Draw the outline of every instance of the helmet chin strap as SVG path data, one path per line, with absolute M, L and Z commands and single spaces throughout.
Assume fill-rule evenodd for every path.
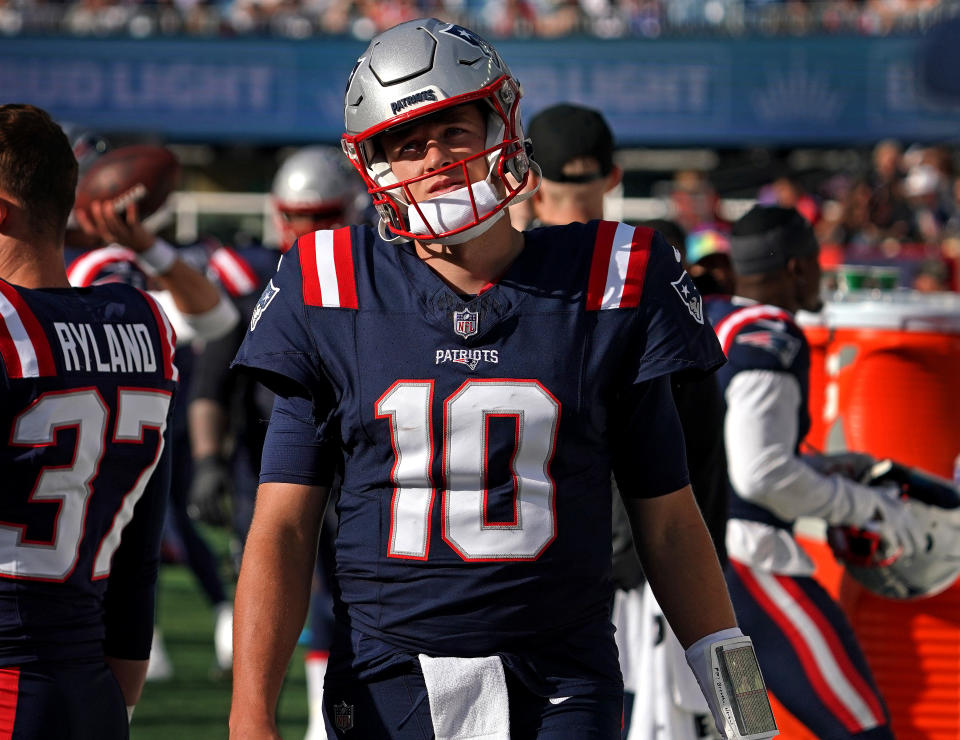
M 499 202 L 496 192 L 488 180 L 483 180 L 425 201 L 417 201 L 416 206 L 408 205 L 407 214 L 410 232 L 419 234 L 423 233 L 425 238 L 433 239 L 428 234 L 453 231 L 468 225 L 475 220 L 474 209 L 475 202 L 478 217 L 482 218 L 495 209 Z M 457 240 L 448 243 L 458 243 L 472 236 L 473 229 L 468 229 L 463 232 L 444 238 Z
M 408 207 L 407 214 L 410 232 L 423 233 L 422 240 L 447 245 L 464 243 L 483 234 L 508 212 L 505 208 L 494 215 L 459 233 L 439 238 L 432 237 L 429 231 L 440 232 L 458 229 L 474 220 L 471 192 L 476 203 L 477 213 L 481 218 L 488 214 L 502 202 L 490 180 L 493 172 L 486 179 L 426 201 L 417 203 L 423 216 L 412 206 Z M 536 188 L 517 194 L 511 201 L 511 205 L 526 201 L 540 188 L 540 167 L 532 160 L 530 164 L 537 177 Z

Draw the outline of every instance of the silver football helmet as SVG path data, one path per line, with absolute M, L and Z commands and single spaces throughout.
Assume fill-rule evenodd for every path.
M 349 78 L 345 96 L 345 133 L 342 138 L 343 149 L 366 183 L 380 217 L 380 231 L 384 238 L 424 239 L 442 243 L 459 243 L 483 233 L 523 191 L 530 165 L 519 110 L 521 87 L 492 45 L 468 29 L 430 18 L 405 22 L 377 35 L 357 61 Z M 471 157 L 409 180 L 398 181 L 376 140 L 385 130 L 419 117 L 472 101 L 482 102 L 488 111 L 485 150 Z M 466 163 L 484 157 L 490 170 L 483 188 L 467 187 L 459 218 L 452 225 L 424 214 L 430 210 L 412 196 L 409 184 L 457 168 L 466 169 Z M 395 235 L 388 238 L 385 228 Z
M 304 234 L 321 229 L 333 228 L 360 222 L 363 208 L 369 201 L 362 182 L 339 150 L 328 146 L 309 146 L 296 151 L 285 160 L 274 176 L 271 193 L 275 227 L 282 251 L 288 250 L 296 239 Z
M 828 541 L 835 554 L 853 578 L 875 594 L 894 599 L 909 599 L 937 595 L 954 583 L 960 574 L 960 493 L 951 481 L 886 459 L 876 463 L 863 480 L 870 485 L 898 485 L 901 497 L 906 499 L 914 523 L 915 539 L 919 544 L 910 555 L 902 555 L 898 546 L 873 531 L 853 527 L 835 526 L 828 528 Z
M 111 144 L 106 138 L 91 130 L 74 123 L 67 122 L 60 124 L 70 143 L 78 163 L 79 174 L 82 176 L 98 158 L 104 154 L 111 148 Z

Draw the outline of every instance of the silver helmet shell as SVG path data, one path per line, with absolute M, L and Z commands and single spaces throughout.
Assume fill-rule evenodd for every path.
M 98 158 L 111 149 L 110 143 L 106 138 L 91 130 L 74 123 L 64 122 L 61 126 L 70 143 L 78 163 L 79 174 L 82 176 Z
M 284 251 L 290 247 L 295 239 L 307 232 L 357 223 L 361 220 L 363 209 L 369 201 L 362 182 L 338 148 L 327 146 L 309 146 L 297 150 L 283 161 L 272 182 L 271 197 L 277 233 Z
M 902 555 L 897 546 L 872 532 L 852 527 L 829 527 L 827 534 L 829 544 L 852 578 L 876 595 L 899 600 L 934 596 L 951 586 L 960 575 L 960 494 L 953 482 L 887 459 L 877 462 L 866 476 L 865 482 L 871 485 L 898 485 L 911 515 L 920 547 L 909 556 Z
M 383 225 L 397 236 L 456 244 L 480 233 L 505 212 L 505 206 L 521 193 L 530 166 L 519 110 L 520 86 L 493 46 L 473 32 L 461 26 L 430 18 L 404 22 L 376 36 L 355 64 L 348 81 L 345 97 L 345 133 L 342 138 L 343 149 L 366 183 Z M 488 111 L 485 152 L 469 158 L 486 157 L 489 168 L 488 178 L 501 197 L 494 210 L 481 216 L 474 201 L 474 221 L 451 231 L 411 232 L 406 214 L 410 208 L 420 209 L 407 187 L 412 180 L 401 182 L 394 175 L 376 143 L 377 135 L 395 126 L 435 112 L 472 101 L 483 101 Z M 463 167 L 463 161 L 449 167 Z

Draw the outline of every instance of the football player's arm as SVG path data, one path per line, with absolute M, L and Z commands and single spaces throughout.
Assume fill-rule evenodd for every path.
M 114 555 L 104 600 L 105 650 L 106 661 L 118 681 L 128 710 L 139 701 L 146 674 L 154 625 L 155 599 L 163 525 L 169 493 L 170 469 L 170 421 L 168 417 L 164 449 L 159 462 L 134 510 L 132 519 L 123 531 L 120 545 Z
M 317 439 L 310 402 L 303 398 L 277 399 L 265 440 L 261 478 L 253 519 L 247 539 L 235 596 L 233 690 L 230 724 L 230 738 L 279 738 L 274 715 L 283 679 L 306 618 L 321 523 L 327 499 L 333 466 Z
M 137 214 L 136 203 L 129 203 L 124 214 L 118 214 L 109 201 L 93 201 L 88 212 L 76 211 L 77 218 L 87 233 L 94 233 L 107 242 L 127 247 L 137 253 L 137 263 L 149 274 L 160 290 L 169 292 L 173 304 L 183 316 L 185 322 L 199 339 L 210 339 L 223 335 L 239 322 L 239 314 L 235 307 L 208 278 L 179 257 L 175 248 L 159 239 L 144 227 Z
M 646 576 L 668 622 L 685 648 L 705 636 L 737 625 L 715 549 L 689 484 L 682 430 L 667 376 L 629 388 L 616 405 L 612 451 L 615 475 L 630 521 L 636 547 Z
M 188 496 L 190 515 L 213 525 L 224 525 L 228 519 L 225 502 L 233 492 L 232 474 L 226 443 L 230 426 L 228 415 L 232 395 L 237 387 L 237 374 L 230 370 L 230 363 L 243 339 L 246 328 L 238 325 L 224 336 L 206 343 L 195 357 L 187 416 L 191 451 L 194 462 L 194 472 Z
M 730 480 L 735 491 L 743 498 L 767 509 L 783 520 L 791 522 L 802 516 L 821 518 L 829 524 L 863 525 L 871 520 L 885 503 L 878 488 L 869 488 L 838 474 L 824 475 L 797 454 L 799 408 L 803 401 L 799 383 L 792 374 L 770 370 L 745 370 L 735 374 L 726 391 L 727 410 L 724 425 L 724 435 Z
M 736 619 L 713 543 L 692 493 L 692 488 L 688 485 L 669 494 L 648 498 L 625 498 L 624 502 L 631 520 L 636 546 L 645 574 L 666 618 L 681 644 L 686 648 L 704 636 L 737 626 Z

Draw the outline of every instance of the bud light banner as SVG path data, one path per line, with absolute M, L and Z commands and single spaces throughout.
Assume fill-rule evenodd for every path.
M 927 94 L 922 58 L 923 36 L 880 37 L 835 37 L 671 40 L 606 40 L 588 39 L 500 41 L 495 44 L 524 89 L 523 112 L 527 118 L 541 108 L 560 101 L 577 102 L 605 112 L 621 146 L 671 145 L 680 146 L 821 145 L 869 143 L 888 136 L 911 141 L 954 140 L 960 130 L 960 100 Z M 336 142 L 343 130 L 342 96 L 347 76 L 365 44 L 351 39 L 329 38 L 301 41 L 226 39 L 89 39 L 45 38 L 5 38 L 0 46 L 0 102 L 31 102 L 47 109 L 59 119 L 104 132 L 145 132 L 180 141 L 243 141 L 262 143 Z

